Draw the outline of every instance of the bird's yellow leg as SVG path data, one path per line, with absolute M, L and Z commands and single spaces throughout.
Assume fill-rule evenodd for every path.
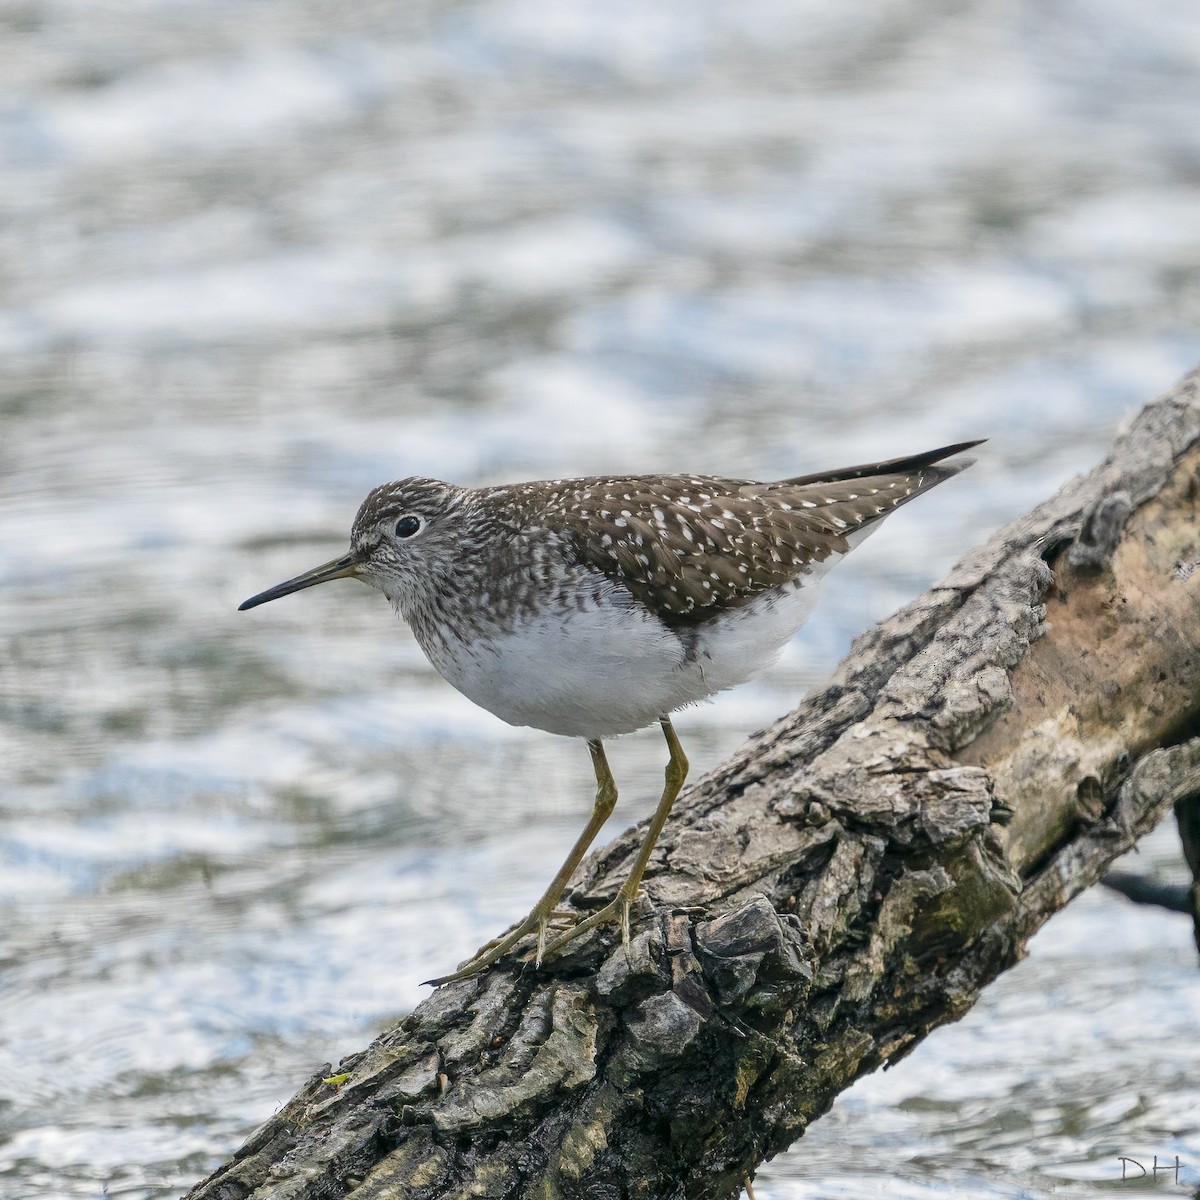
M 591 755 L 597 786 L 592 815 L 564 862 L 541 898 L 527 916 L 508 933 L 485 944 L 476 954 L 453 973 L 426 982 L 434 986 L 471 977 L 497 961 L 531 931 L 537 930 L 536 964 L 540 965 L 545 949 L 547 926 L 552 917 L 560 915 L 555 909 L 572 875 L 615 806 L 617 798 L 617 790 L 601 740 L 591 740 L 587 743 Z
M 556 953 L 570 942 L 600 925 L 616 920 L 620 924 L 623 943 L 627 944 L 629 939 L 629 909 L 637 897 L 642 877 L 655 845 L 686 779 L 688 762 L 669 717 L 664 715 L 659 720 L 669 748 L 670 756 L 665 771 L 665 787 L 632 870 L 613 901 L 560 936 L 545 949 L 546 956 Z

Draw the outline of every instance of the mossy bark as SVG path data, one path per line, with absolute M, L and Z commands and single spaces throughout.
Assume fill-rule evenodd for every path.
M 340 1085 L 314 1078 L 191 1196 L 196 1200 L 471 1197 L 713 1200 L 734 1196 L 759 1163 L 792 1143 L 856 1077 L 908 1054 L 932 1028 L 963 1015 L 997 974 L 1020 959 L 1031 934 L 1168 813 L 1200 794 L 1200 381 L 1194 374 L 1135 418 L 1101 465 L 967 556 L 944 581 L 859 639 L 830 682 L 682 796 L 652 861 L 629 948 L 598 932 L 540 971 L 504 964 L 479 978 L 439 988 L 411 1015 L 339 1066 Z M 588 908 L 611 899 L 638 844 L 635 830 L 589 860 L 575 903 Z

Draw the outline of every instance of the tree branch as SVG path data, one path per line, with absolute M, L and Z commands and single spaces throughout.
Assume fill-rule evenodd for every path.
M 599 931 L 539 971 L 505 963 L 481 977 L 440 988 L 402 1022 L 343 1063 L 340 1087 L 314 1079 L 190 1196 L 207 1200 L 330 1197 L 729 1198 L 761 1161 L 792 1143 L 856 1077 L 908 1054 L 931 1029 L 965 1014 L 986 984 L 1022 957 L 1028 937 L 1177 804 L 1200 793 L 1200 422 L 1199 378 L 1194 374 L 1135 418 L 1101 465 L 970 554 L 940 584 L 858 639 L 832 679 L 785 719 L 755 737 L 681 798 L 651 865 L 628 951 Z M 589 908 L 612 898 L 639 840 L 635 830 L 589 860 L 575 904 Z

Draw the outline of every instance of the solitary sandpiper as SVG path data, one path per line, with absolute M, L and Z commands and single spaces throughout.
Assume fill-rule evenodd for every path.
M 500 959 L 529 934 L 536 934 L 535 963 L 596 926 L 615 920 L 627 940 L 629 912 L 657 839 L 684 781 L 688 766 L 669 714 L 749 679 L 772 662 L 811 612 L 820 578 L 895 509 L 970 465 L 970 460 L 943 461 L 980 443 L 966 442 L 907 457 L 771 482 L 691 475 L 601 476 L 472 489 L 418 476 L 382 485 L 370 492 L 354 519 L 349 553 L 246 600 L 243 610 L 329 580 L 353 576 L 381 590 L 405 620 L 436 670 L 469 698 L 508 723 L 586 739 L 598 784 L 591 817 L 546 891 L 523 920 L 436 984 L 472 976 Z M 658 721 L 670 749 L 665 788 L 631 871 L 612 902 L 547 942 L 548 931 L 567 883 L 616 803 L 617 793 L 602 741 Z

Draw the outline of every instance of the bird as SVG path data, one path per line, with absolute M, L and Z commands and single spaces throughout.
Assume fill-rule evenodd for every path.
M 653 850 L 687 775 L 688 763 L 670 715 L 758 675 L 773 662 L 813 609 L 822 577 L 895 510 L 971 465 L 973 460 L 954 457 L 983 443 L 976 439 L 908 456 L 772 481 L 680 474 L 593 476 L 471 488 L 419 476 L 386 483 L 371 490 L 352 521 L 349 552 L 253 596 L 239 606 L 240 612 L 334 579 L 355 578 L 381 591 L 409 627 L 433 667 L 463 695 L 506 722 L 586 740 L 597 784 L 591 815 L 552 881 L 525 918 L 433 985 L 470 978 L 497 963 L 533 933 L 535 967 L 593 929 L 614 922 L 628 943 L 630 914 Z M 604 741 L 658 723 L 669 750 L 663 791 L 630 872 L 610 903 L 561 932 L 551 929 L 567 884 L 618 800 Z

